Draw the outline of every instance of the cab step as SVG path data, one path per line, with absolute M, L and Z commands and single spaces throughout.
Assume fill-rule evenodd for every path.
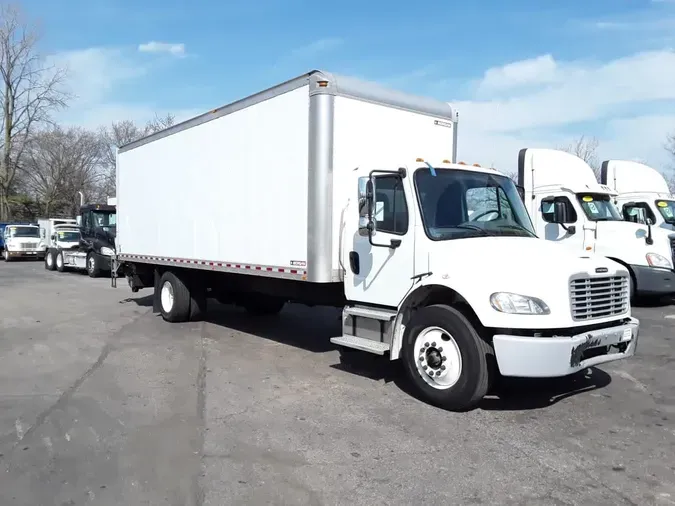
M 331 338 L 330 341 L 334 344 L 350 348 L 361 350 L 379 355 L 383 355 L 390 350 L 390 345 L 387 343 L 375 341 L 372 340 L 345 334 L 346 335 Z
M 394 311 L 353 306 L 343 308 L 346 315 L 384 321 L 390 321 L 396 317 L 397 313 Z

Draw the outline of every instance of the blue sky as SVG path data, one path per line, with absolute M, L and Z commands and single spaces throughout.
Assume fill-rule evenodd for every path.
M 71 68 L 71 88 L 78 97 L 62 115 L 64 121 L 90 126 L 126 118 L 143 121 L 156 113 L 172 112 L 182 119 L 237 99 L 315 68 L 366 78 L 407 91 L 453 102 L 460 112 L 459 158 L 512 171 L 520 148 L 531 146 L 562 147 L 583 134 L 600 138 L 600 158 L 631 158 L 664 168 L 671 162 L 662 146 L 667 133 L 675 131 L 675 0 L 573 0 L 549 2 L 523 0 L 481 1 L 432 0 L 416 3 L 378 0 L 331 2 L 295 0 L 204 1 L 152 0 L 71 0 L 57 3 L 52 0 L 25 0 L 22 4 L 29 16 L 40 18 L 43 34 L 41 50 L 55 61 Z

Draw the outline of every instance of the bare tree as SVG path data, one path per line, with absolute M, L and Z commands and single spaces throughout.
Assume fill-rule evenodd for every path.
M 66 70 L 46 66 L 36 50 L 38 37 L 36 29 L 24 23 L 20 9 L 13 5 L 0 7 L 0 73 L 2 80 L 0 84 L 0 97 L 2 101 L 2 137 L 0 141 L 0 219 L 8 219 L 10 210 L 8 200 L 14 179 L 31 134 L 42 123 L 48 122 L 53 111 L 66 105 L 67 95 L 59 88 L 66 75 Z
M 101 162 L 103 154 L 103 146 L 97 133 L 73 127 L 67 129 L 57 126 L 52 128 L 36 133 L 27 146 L 21 178 L 27 191 L 40 205 L 41 210 L 47 217 L 57 213 L 77 214 L 77 192 L 82 191 L 87 195 L 94 195 L 101 182 Z
M 586 138 L 583 134 L 581 137 L 567 146 L 559 148 L 561 150 L 573 154 L 586 162 L 593 170 L 597 179 L 599 180 L 600 174 L 600 163 L 597 157 L 597 149 L 599 145 L 598 139 L 594 137 L 590 138 Z
M 170 114 L 161 117 L 156 115 L 153 119 L 147 122 L 145 126 L 141 127 L 130 120 L 125 120 L 117 122 L 113 122 L 110 126 L 101 128 L 100 134 L 104 148 L 102 163 L 104 167 L 105 179 L 101 188 L 101 198 L 110 195 L 115 195 L 116 191 L 116 180 L 115 176 L 116 164 L 116 156 L 117 148 L 151 134 L 169 127 L 175 123 L 175 117 Z

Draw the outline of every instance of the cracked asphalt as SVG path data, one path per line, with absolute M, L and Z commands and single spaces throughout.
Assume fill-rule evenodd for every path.
M 638 307 L 633 312 L 643 322 L 637 357 L 602 367 L 575 379 L 509 382 L 499 397 L 487 397 L 480 408 L 467 414 L 448 413 L 424 404 L 409 395 L 397 369 L 381 359 L 366 357 L 362 363 L 342 364 L 328 339 L 339 332 L 338 310 L 289 306 L 279 316 L 254 320 L 241 310 L 215 304 L 207 322 L 170 325 L 151 312 L 149 290 L 133 294 L 122 281 L 115 290 L 108 279 L 91 279 L 83 274 L 46 272 L 40 262 L 0 263 L 0 505 L 111 505 L 350 504 L 648 505 L 675 504 L 675 306 Z

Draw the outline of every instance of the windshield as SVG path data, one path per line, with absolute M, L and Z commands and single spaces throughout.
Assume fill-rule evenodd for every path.
M 56 237 L 57 241 L 64 242 L 78 242 L 80 239 L 80 235 L 79 231 L 74 231 L 68 230 L 70 231 L 56 231 Z
M 671 224 L 675 224 L 675 201 L 669 200 L 657 200 L 655 203 L 657 208 L 661 214 L 665 222 Z
M 94 227 L 106 229 L 107 228 L 111 228 L 116 226 L 116 213 L 112 212 L 94 211 L 92 212 L 93 218 L 93 223 Z
M 577 196 L 583 210 L 588 218 L 593 221 L 624 221 L 617 209 L 611 201 L 609 195 L 601 194 L 578 194 Z
M 11 237 L 22 237 L 39 238 L 40 236 L 39 228 L 35 227 L 10 227 L 10 233 Z
M 536 237 L 528 214 L 523 204 L 513 181 L 507 177 L 501 175 L 454 169 L 435 169 L 435 177 L 428 168 L 416 170 L 414 178 L 420 204 L 422 219 L 427 235 L 434 240 L 441 240 L 485 236 L 513 236 Z

